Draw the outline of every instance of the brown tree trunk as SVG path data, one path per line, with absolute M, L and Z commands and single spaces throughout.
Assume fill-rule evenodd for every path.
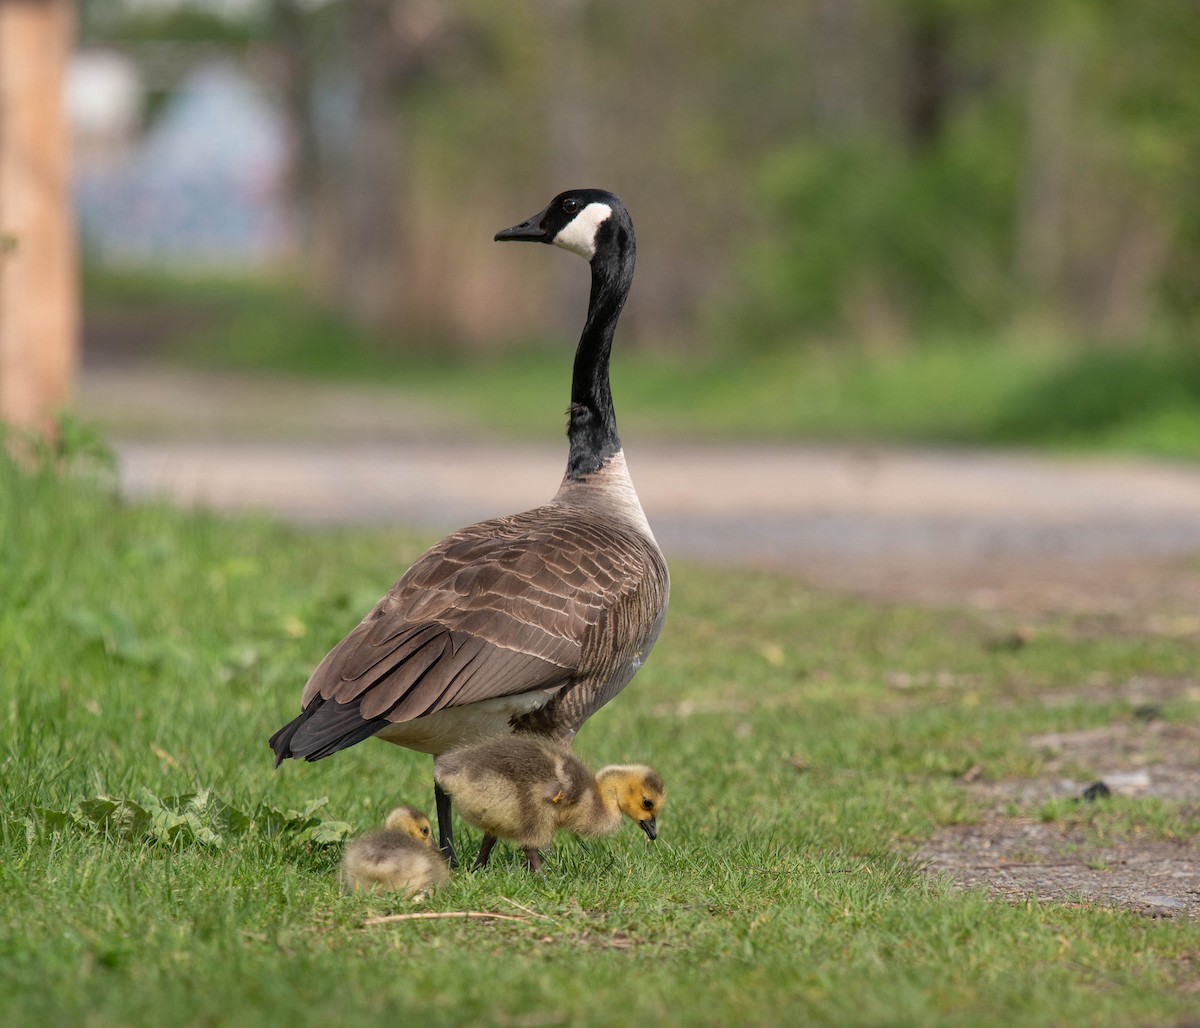
M 1066 247 L 1067 214 L 1071 183 L 1071 138 L 1074 109 L 1074 94 L 1079 62 L 1077 52 L 1068 45 L 1050 37 L 1038 43 L 1033 56 L 1028 89 L 1024 164 L 1016 213 L 1016 271 L 1036 302 L 1043 303 L 1048 313 L 1057 313 Z
M 545 94 L 549 157 L 550 195 L 569 189 L 596 186 L 589 156 L 593 128 L 586 70 L 588 50 L 584 21 L 591 0 L 540 0 L 537 7 L 544 26 L 546 46 L 552 56 L 552 85 Z M 552 262 L 544 273 L 551 283 L 549 305 L 552 309 L 557 330 L 569 332 L 577 328 L 578 312 L 587 301 L 586 281 L 573 266 L 565 262 Z
M 74 23 L 74 11 L 70 0 L 0 0 L 0 419 L 14 425 L 52 432 L 54 416 L 68 401 L 78 360 L 78 293 L 75 244 L 68 189 L 68 137 L 62 106 L 62 89 Z
M 298 0 L 271 0 L 270 12 L 274 35 L 279 44 L 279 77 L 284 109 L 291 138 L 289 200 L 296 226 L 298 247 L 302 256 L 308 256 L 313 240 L 313 224 L 319 186 L 321 158 L 314 108 L 314 64 L 313 43 L 307 20 Z
M 907 82 L 905 97 L 904 122 L 906 139 L 911 150 L 918 152 L 929 149 L 940 139 L 951 94 L 950 60 L 951 30 L 950 20 L 945 14 L 930 10 L 916 15 L 908 27 L 906 40 Z
M 816 0 L 813 9 L 811 62 L 814 124 L 819 134 L 825 138 L 850 138 L 868 122 L 868 114 L 865 62 L 867 18 L 861 0 Z
M 401 203 L 407 192 L 402 147 L 399 96 L 409 60 L 394 14 L 399 8 L 392 0 L 353 0 L 349 7 L 349 42 L 356 96 L 355 113 L 347 148 L 337 164 L 335 264 L 332 268 L 335 299 L 360 323 L 381 330 L 401 324 L 405 315 L 407 286 L 405 238 Z

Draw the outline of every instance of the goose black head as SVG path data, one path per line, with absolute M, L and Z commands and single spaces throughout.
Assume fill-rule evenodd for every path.
M 533 241 L 556 245 L 576 253 L 590 261 L 609 244 L 615 244 L 622 251 L 632 239 L 632 225 L 624 206 L 618 197 L 606 191 L 597 189 L 577 189 L 564 192 L 555 197 L 546 208 L 519 225 L 497 232 L 495 241 Z

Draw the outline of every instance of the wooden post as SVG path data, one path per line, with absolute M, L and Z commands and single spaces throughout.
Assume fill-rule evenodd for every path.
M 73 221 L 69 202 L 67 129 L 63 107 L 63 88 L 74 24 L 73 0 L 0 0 L 0 419 L 12 425 L 52 432 L 55 416 L 69 401 L 78 360 L 78 289 Z

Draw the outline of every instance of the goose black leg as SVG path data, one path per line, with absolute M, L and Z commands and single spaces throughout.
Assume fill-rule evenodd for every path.
M 472 868 L 473 871 L 482 869 L 487 865 L 492 849 L 497 841 L 496 837 L 485 833 L 477 859 Z
M 452 871 L 457 869 L 458 863 L 454 845 L 451 815 L 451 799 L 435 781 L 435 800 L 439 834 L 439 849 L 447 860 Z
M 526 861 L 530 872 L 538 872 L 541 867 L 541 862 L 540 855 L 536 847 L 528 847 L 525 849 Z

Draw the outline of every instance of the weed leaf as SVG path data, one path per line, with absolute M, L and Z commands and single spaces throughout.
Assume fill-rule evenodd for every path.
M 43 829 L 51 831 L 97 831 L 127 841 L 147 841 L 172 846 L 223 846 L 228 838 L 258 836 L 270 839 L 283 838 L 319 846 L 340 844 L 350 836 L 352 829 L 346 822 L 320 819 L 315 813 L 329 802 L 326 797 L 311 800 L 300 810 L 281 810 L 261 802 L 252 813 L 240 809 L 206 789 L 195 792 L 160 798 L 144 788 L 136 800 L 102 795 L 82 801 L 70 810 L 34 809 L 35 819 Z

